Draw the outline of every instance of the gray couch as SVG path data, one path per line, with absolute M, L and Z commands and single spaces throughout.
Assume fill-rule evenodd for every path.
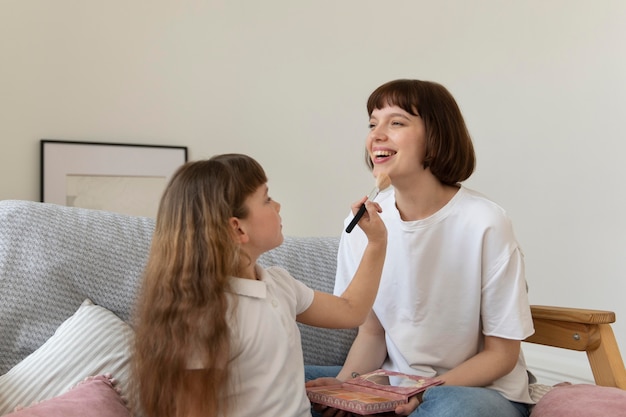
M 154 223 L 153 219 L 28 201 L 0 200 L 0 416 L 12 411 L 16 404 L 27 405 L 65 392 L 87 375 L 108 371 L 107 367 L 116 364 L 115 377 L 122 379 L 120 386 L 126 387 L 128 342 L 132 337 L 132 309 L 149 249 Z M 260 261 L 264 266 L 281 265 L 306 284 L 316 289 L 331 293 L 333 287 L 338 237 L 286 237 L 284 244 L 264 255 Z M 330 330 L 301 326 L 305 364 L 342 364 L 355 335 L 355 330 Z M 615 388 L 591 386 L 590 394 L 574 393 L 578 409 L 592 408 L 583 414 L 590 416 L 623 415 L 608 410 L 625 410 L 626 392 Z M 571 341 L 565 332 L 553 332 L 565 309 L 555 311 L 539 307 L 544 317 L 536 318 L 536 328 L 543 331 L 534 342 L 570 348 Z M 604 385 L 623 386 L 625 373 L 619 352 L 615 347 L 615 360 L 600 363 L 605 370 L 612 368 L 616 382 L 602 381 Z M 91 300 L 98 307 L 87 307 L 85 311 L 98 310 L 97 320 L 84 322 L 76 318 L 85 299 Z M 532 413 L 535 417 L 569 415 L 570 406 L 565 407 L 565 414 L 554 414 L 552 405 L 546 405 L 547 413 L 541 414 L 541 405 L 550 403 L 543 399 Z M 105 357 L 90 372 L 75 363 L 91 364 L 94 357 Z M 80 350 L 90 350 L 81 358 L 63 358 L 62 365 L 55 365 L 57 357 L 81 354 Z M 114 337 L 118 346 L 97 348 Z M 601 400 L 604 408 L 586 400 L 585 396 Z M 565 386 L 549 393 L 570 395 Z M 56 331 L 71 322 L 72 333 Z M 538 398 L 552 388 L 539 385 Z M 564 321 L 564 329 L 572 328 L 570 313 Z M 564 333 L 565 342 L 557 344 L 555 334 Z M 564 400 L 552 397 L 557 410 Z M 78 347 L 80 343 L 93 343 L 86 348 Z M 62 377 L 67 385 L 54 384 Z M 603 340 L 612 335 L 605 328 Z M 614 338 L 609 338 L 610 346 L 615 346 Z M 575 389 L 590 389 L 582 384 Z M 585 317 L 594 312 L 585 309 Z
M 3 200 L 0 206 L 0 376 L 6 372 L 49 339 L 62 322 L 72 315 L 86 298 L 111 311 L 126 322 L 130 322 L 131 310 L 138 288 L 143 267 L 147 257 L 154 225 L 154 219 L 27 201 Z M 332 292 L 338 237 L 286 237 L 284 244 L 263 256 L 260 262 L 264 265 L 282 265 L 297 278 L 315 289 Z M 355 334 L 355 330 L 329 330 L 301 326 L 305 362 L 319 364 L 341 364 Z

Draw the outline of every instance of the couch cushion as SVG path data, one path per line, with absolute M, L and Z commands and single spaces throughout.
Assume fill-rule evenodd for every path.
M 588 384 L 575 384 L 571 385 L 558 385 L 544 395 L 540 401 L 534 406 L 531 417 L 626 417 L 626 391 L 616 388 L 599 386 Z
M 83 417 L 87 415 L 91 417 L 131 417 L 130 412 L 114 386 L 115 381 L 108 375 L 100 375 L 88 378 L 66 393 L 56 397 L 25 408 L 10 414 L 10 417 Z
M 107 373 L 114 375 L 120 382 L 119 386 L 123 393 L 127 393 L 130 374 L 129 361 L 133 332 L 130 326 L 106 309 L 95 305 L 89 300 L 85 300 L 76 313 L 66 320 L 46 343 L 6 373 L 0 377 L 0 415 L 13 411 L 18 406 L 24 407 L 62 394 L 87 377 Z

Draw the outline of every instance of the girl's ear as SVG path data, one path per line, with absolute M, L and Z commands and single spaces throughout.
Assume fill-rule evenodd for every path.
M 244 230 L 244 226 L 240 220 L 235 217 L 230 217 L 229 222 L 233 238 L 237 243 L 243 244 L 248 242 L 249 238 L 247 234 Z

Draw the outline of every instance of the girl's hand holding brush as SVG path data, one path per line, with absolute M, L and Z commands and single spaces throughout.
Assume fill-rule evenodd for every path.
M 349 233 L 352 231 L 363 215 L 366 211 L 366 207 L 365 202 L 369 200 L 369 201 L 373 201 L 379 192 L 387 188 L 391 185 L 391 181 L 389 175 L 382 173 L 378 175 L 376 181 L 376 185 L 374 188 L 366 198 L 360 201 L 360 206 L 353 219 L 347 227 L 345 232 Z M 379 212 L 381 208 L 377 205 Z
M 366 235 L 370 244 L 383 244 L 386 248 L 387 238 L 387 233 L 386 226 L 378 214 L 383 211 L 378 203 L 371 201 L 364 197 L 364 198 L 352 206 L 353 212 L 360 212 L 358 223 L 360 227 Z

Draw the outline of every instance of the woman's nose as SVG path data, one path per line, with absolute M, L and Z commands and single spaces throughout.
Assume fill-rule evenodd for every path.
M 382 127 L 378 126 L 376 127 L 375 127 L 371 130 L 369 135 L 372 140 L 385 140 L 387 137 L 386 130 Z

